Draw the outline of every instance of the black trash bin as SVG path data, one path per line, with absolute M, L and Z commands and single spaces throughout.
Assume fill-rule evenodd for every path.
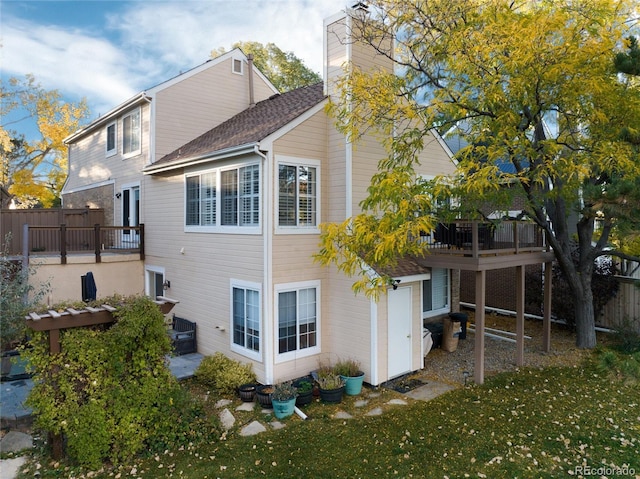
M 428 322 L 424 322 L 423 325 L 424 329 L 428 329 L 431 332 L 433 341 L 432 349 L 440 348 L 442 344 L 443 328 L 443 323 L 441 322 L 436 323 Z
M 450 313 L 449 316 L 454 322 L 460 322 L 461 330 L 458 337 L 460 339 L 466 339 L 467 323 L 468 319 L 468 315 L 466 313 L 456 312 L 454 313 Z

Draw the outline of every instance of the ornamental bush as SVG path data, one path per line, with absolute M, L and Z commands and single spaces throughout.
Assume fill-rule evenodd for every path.
M 168 446 L 191 442 L 201 420 L 200 406 L 186 395 L 166 365 L 165 358 L 171 349 L 164 325 L 164 317 L 156 304 L 146 297 L 133 297 L 125 300 L 114 314 L 116 321 L 111 327 L 80 328 L 61 331 L 62 353 L 49 355 L 47 334 L 34 332 L 30 347 L 24 351 L 33 374 L 34 386 L 26 402 L 33 408 L 35 425 L 48 433 L 64 435 L 66 441 L 66 454 L 73 461 L 85 467 L 98 468 L 105 459 L 117 464 L 126 461 L 143 451 L 160 451 Z
M 221 394 L 233 394 L 240 385 L 248 383 L 252 383 L 256 381 L 256 377 L 252 369 L 252 364 L 248 363 L 242 363 L 232 359 L 217 351 L 214 355 L 205 357 L 195 372 L 196 379 L 204 385 Z

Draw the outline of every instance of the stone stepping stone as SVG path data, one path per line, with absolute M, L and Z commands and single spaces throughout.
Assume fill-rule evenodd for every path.
M 391 399 L 391 400 L 387 402 L 387 404 L 394 405 L 405 405 L 409 404 L 405 401 L 401 399 Z
M 366 416 L 379 416 L 383 414 L 383 412 L 382 408 L 378 407 L 371 410 L 366 413 Z
M 229 430 L 234 426 L 235 422 L 235 418 L 231 412 L 226 408 L 219 413 L 219 417 L 221 424 L 225 431 Z
M 249 412 L 254 410 L 255 403 L 253 402 L 243 402 L 243 403 L 235 408 L 236 411 L 247 411 Z
M 258 421 L 254 421 L 244 427 L 240 431 L 240 436 L 250 436 L 258 434 L 267 431 L 266 427 Z
M 369 402 L 368 400 L 358 400 L 354 403 L 354 407 L 359 408 L 366 406 Z
M 285 427 L 285 424 L 284 424 L 279 421 L 272 421 L 268 424 L 275 430 L 281 429 Z
M 348 413 L 344 411 L 338 411 L 334 416 L 335 419 L 350 419 L 354 417 Z
M 33 438 L 31 435 L 17 431 L 9 431 L 2 439 L 0 442 L 0 453 L 19 452 L 24 450 L 33 448 Z
M 232 401 L 228 399 L 222 399 L 218 401 L 217 401 L 215 405 L 216 408 L 220 408 L 225 407 L 232 403 Z
M 367 395 L 371 399 L 379 397 L 382 394 L 378 392 L 372 392 Z

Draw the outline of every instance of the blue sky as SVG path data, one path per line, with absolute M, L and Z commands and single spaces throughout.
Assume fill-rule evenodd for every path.
M 291 51 L 315 71 L 322 72 L 322 20 L 353 3 L 346 0 L 80 0 L 72 1 L 0 0 L 0 20 L 1 34 L 0 61 L 2 78 L 32 74 L 46 90 L 58 89 L 68 101 L 76 101 L 83 97 L 88 100 L 92 119 L 118 105 L 133 95 L 206 61 L 212 50 L 222 47 L 228 50 L 235 41 L 273 42 L 285 51 Z

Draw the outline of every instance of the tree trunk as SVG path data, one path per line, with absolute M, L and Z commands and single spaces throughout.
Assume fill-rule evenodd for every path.
M 576 333 L 576 347 L 583 349 L 593 349 L 596 345 L 595 322 L 595 315 L 593 303 L 593 295 L 591 287 L 591 273 L 587 274 L 582 274 L 581 279 L 578 283 L 579 287 L 582 291 L 574 292 L 575 321 Z

